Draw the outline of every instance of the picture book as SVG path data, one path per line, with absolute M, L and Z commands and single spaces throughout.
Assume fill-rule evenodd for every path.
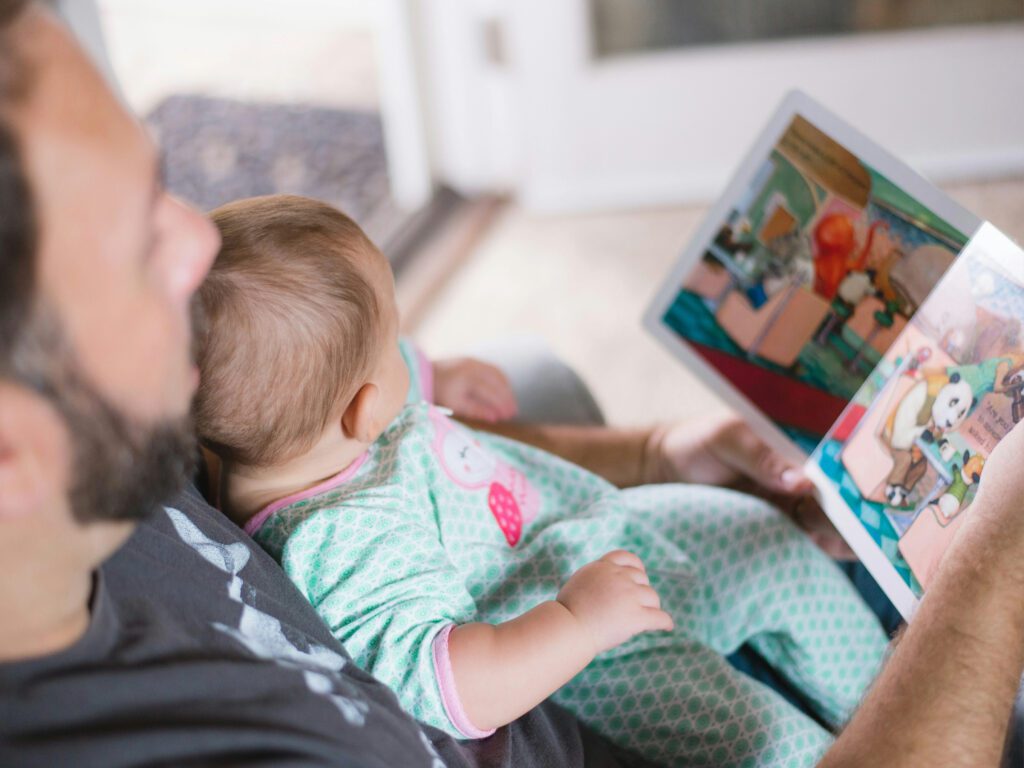
M 829 517 L 904 616 L 911 616 L 948 544 L 967 513 L 991 448 L 1024 414 L 1024 254 L 1012 241 L 953 202 L 921 177 L 804 94 L 788 95 L 653 301 L 644 320 L 648 328 L 712 386 L 776 449 L 805 465 Z

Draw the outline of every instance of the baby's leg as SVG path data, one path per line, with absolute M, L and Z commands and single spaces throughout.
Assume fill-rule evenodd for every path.
M 696 584 L 659 574 L 656 555 L 646 563 L 665 607 L 685 634 L 700 638 L 724 656 L 747 642 L 807 697 L 809 703 L 824 720 L 836 726 L 844 722 L 858 703 L 880 666 L 888 641 L 877 619 L 833 562 L 787 519 L 764 502 L 738 493 L 693 486 L 675 485 L 629 491 L 631 508 L 692 559 L 699 575 Z
M 616 657 L 597 659 L 553 697 L 603 735 L 655 762 L 668 766 L 743 766 L 802 767 L 815 765 L 832 741 L 829 733 L 770 689 L 736 671 L 714 650 L 681 636 L 670 646 L 651 647 Z

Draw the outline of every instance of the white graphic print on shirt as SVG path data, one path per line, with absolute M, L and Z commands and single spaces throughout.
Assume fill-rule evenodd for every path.
M 210 563 L 232 577 L 228 587 L 229 597 L 243 606 L 238 628 L 214 623 L 215 628 L 232 637 L 255 655 L 301 672 L 310 691 L 326 697 L 331 701 L 349 724 L 359 726 L 364 725 L 368 704 L 360 699 L 357 691 L 337 674 L 348 662 L 345 658 L 325 647 L 311 642 L 307 650 L 299 649 L 286 637 L 278 620 L 248 605 L 243 601 L 241 593 L 243 582 L 238 575 L 248 562 L 251 553 L 244 544 L 237 542 L 227 545 L 211 540 L 179 510 L 165 506 L 166 512 L 180 537 Z M 336 688 L 345 688 L 345 695 L 336 692 Z

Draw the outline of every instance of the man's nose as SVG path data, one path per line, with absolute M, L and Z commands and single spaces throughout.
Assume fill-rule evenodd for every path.
M 187 301 L 197 289 L 207 274 L 220 248 L 221 240 L 219 232 L 214 224 L 205 216 L 181 201 L 176 200 L 172 203 L 179 208 L 181 223 L 177 230 L 182 238 L 179 260 L 176 266 L 178 272 L 175 282 L 176 291 L 182 300 Z

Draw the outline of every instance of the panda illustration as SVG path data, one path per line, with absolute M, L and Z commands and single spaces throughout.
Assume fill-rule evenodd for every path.
M 887 441 L 893 461 L 893 467 L 886 481 L 885 496 L 891 506 L 903 506 L 913 489 L 927 471 L 927 462 L 921 450 L 915 443 L 919 439 L 929 443 L 934 442 L 941 434 L 955 429 L 964 423 L 977 401 L 970 385 L 958 372 L 928 375 L 912 387 L 901 399 L 887 421 L 883 433 L 883 438 Z

